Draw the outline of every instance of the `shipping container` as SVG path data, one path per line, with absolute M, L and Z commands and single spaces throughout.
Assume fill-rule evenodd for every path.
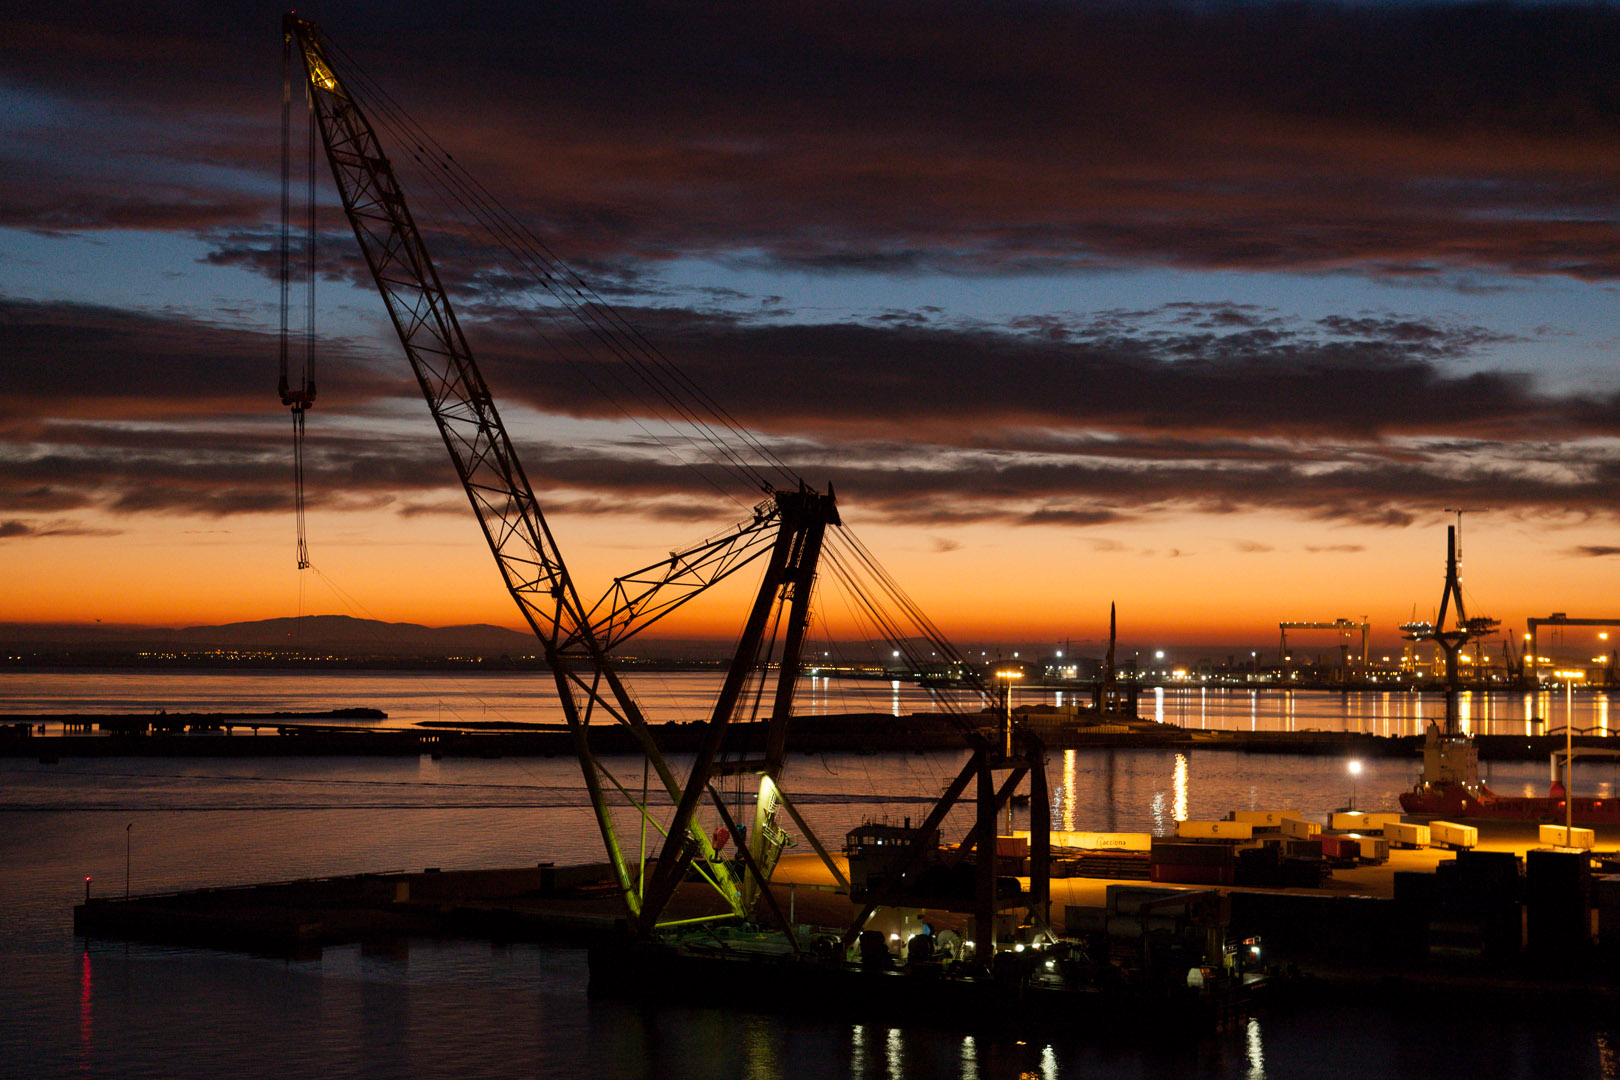
M 1430 846 L 1431 841 L 1431 831 L 1429 826 L 1399 822 L 1390 822 L 1383 826 L 1383 837 L 1392 847 L 1409 848 L 1418 848 Z
M 1184 884 L 1233 885 L 1235 876 L 1235 869 L 1234 865 L 1214 866 L 1155 864 L 1152 869 L 1151 880 L 1157 882 Z
M 1460 848 L 1471 849 L 1478 845 L 1478 827 L 1442 821 L 1430 821 L 1429 826 L 1432 844 L 1456 849 Z
M 1308 840 L 1317 837 L 1321 832 L 1321 824 L 1314 822 L 1292 817 L 1283 819 L 1281 826 L 1282 835 L 1296 840 Z
M 1246 822 L 1224 821 L 1182 821 L 1177 823 L 1177 837 L 1184 839 L 1197 839 L 1244 840 L 1251 839 L 1253 834 L 1253 826 Z
M 1022 859 L 1029 855 L 1029 841 L 1027 836 L 996 836 L 996 857 L 1001 858 Z
M 1541 825 L 1539 829 L 1539 842 L 1544 845 L 1583 850 L 1589 850 L 1595 845 L 1595 834 L 1593 829 L 1579 827 L 1569 828 L 1553 825 Z
M 1280 828 L 1284 819 L 1292 818 L 1297 819 L 1300 815 L 1295 811 L 1286 811 L 1236 810 L 1229 814 L 1230 821 L 1247 823 L 1256 828 Z

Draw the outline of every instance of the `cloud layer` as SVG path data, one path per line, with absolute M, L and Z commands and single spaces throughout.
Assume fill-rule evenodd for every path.
M 940 527 L 980 522 L 1075 528 L 1108 526 L 1164 510 L 1280 510 L 1324 520 L 1403 525 L 1422 509 L 1472 499 L 1530 514 L 1613 514 L 1620 471 L 1620 399 L 1611 386 L 1553 393 L 1491 353 L 1532 339 L 1442 313 L 1297 316 L 1280 303 L 1159 303 L 981 321 L 909 306 L 842 318 L 778 296 L 722 295 L 666 274 L 677 259 L 859 282 L 924 273 L 987 281 L 1143 267 L 1409 280 L 1613 279 L 1619 270 L 1612 149 L 1620 132 L 1620 13 L 1598 6 L 804 2 L 775 4 L 536 4 L 519 11 L 406 4 L 348 6 L 325 27 L 335 43 L 456 149 L 457 160 L 546 235 L 765 447 L 815 483 L 830 480 L 871 518 Z M 174 4 L 155 11 L 69 2 L 0 14 L 2 226 L 38 235 L 174 234 L 204 243 L 208 265 L 271 275 L 279 143 L 275 88 L 279 8 Z M 290 506 L 285 426 L 268 397 L 272 334 L 213 315 L 22 296 L 0 298 L 0 540 L 24 541 L 92 527 L 73 515 L 265 513 Z M 484 240 L 444 223 L 431 236 L 487 371 L 549 498 L 576 511 L 701 520 L 712 503 L 716 467 L 664 449 L 649 389 L 579 329 L 560 329 L 537 351 L 533 323 L 497 303 L 512 282 Z M 410 382 L 371 364 L 369 341 L 333 343 L 312 428 L 309 490 L 315 504 L 425 514 L 456 505 L 453 477 L 417 413 L 400 412 Z M 326 276 L 370 290 L 368 275 L 336 228 Z M 440 172 L 429 148 L 393 140 L 400 167 Z M 591 438 L 558 435 L 545 416 L 588 427 Z

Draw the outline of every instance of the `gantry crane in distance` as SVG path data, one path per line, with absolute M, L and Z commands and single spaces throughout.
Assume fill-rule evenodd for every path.
M 1359 628 L 1361 637 L 1360 664 L 1364 671 L 1368 664 L 1368 644 L 1369 624 L 1364 615 L 1358 622 L 1347 618 L 1339 618 L 1332 621 L 1279 621 L 1281 670 L 1282 678 L 1285 682 L 1289 679 L 1291 657 L 1288 650 L 1287 640 L 1289 630 L 1336 631 L 1340 640 L 1341 668 L 1347 676 L 1351 667 L 1351 632 Z
M 750 517 L 726 533 L 615 580 L 600 600 L 586 605 L 570 576 L 373 126 L 335 69 L 315 25 L 288 13 L 283 22 L 289 80 L 295 55 L 344 210 L 508 590 L 536 635 L 551 671 L 616 883 L 635 929 L 644 936 L 673 923 L 663 917 L 677 885 L 695 870 L 724 897 L 731 915 L 745 919 L 762 898 L 797 951 L 797 940 L 767 886 L 786 837 L 774 818 L 784 808 L 841 885 L 849 883 L 780 783 L 786 735 L 824 540 L 842 525 L 831 485 L 822 493 L 803 483 L 766 489 Z M 758 560 L 765 560 L 762 578 L 688 776 L 679 780 L 610 656 L 612 650 L 711 587 Z M 1003 753 L 967 721 L 958 720 L 974 754 L 930 819 L 936 826 L 976 775 L 980 794 L 979 824 L 973 839 L 981 915 L 997 903 L 993 810 L 1005 805 L 1021 775 L 1042 770 L 1031 782 L 1044 794 L 1044 756 L 1037 740 L 1020 736 L 1017 754 Z M 628 727 L 675 811 L 666 825 L 650 809 L 652 799 L 615 775 L 591 747 L 589 727 L 594 719 Z M 777 676 L 763 746 L 755 757 L 721 766 L 719 754 L 752 672 L 773 665 Z M 649 869 L 645 847 L 632 863 L 615 822 L 609 792 L 634 809 L 643 838 L 651 828 L 665 837 Z M 759 775 L 753 819 L 741 829 L 714 783 L 722 771 Z M 737 848 L 738 873 L 695 819 L 701 803 L 712 803 L 730 836 L 747 837 Z M 589 287 L 546 262 L 536 274 L 568 306 Z M 895 590 L 948 660 L 966 660 Z M 1046 926 L 1045 877 L 1033 893 L 1032 916 Z M 598 335 L 622 332 L 611 318 L 592 327 Z M 1043 850 L 1049 837 L 1043 820 L 1035 841 Z M 996 770 L 1013 774 L 997 789 L 992 778 Z M 858 558 L 871 556 L 853 541 Z
M 1595 618 L 1591 617 L 1573 618 L 1562 612 L 1556 612 L 1544 617 L 1527 619 L 1527 645 L 1524 658 L 1524 679 L 1529 689 L 1534 692 L 1540 688 L 1540 669 L 1542 665 L 1539 649 L 1539 629 L 1544 626 L 1561 627 L 1567 626 L 1613 628 L 1620 627 L 1620 617 Z M 1540 722 L 1538 696 L 1533 693 L 1531 699 L 1531 722 Z M 1614 667 L 1614 654 L 1612 650 L 1605 662 L 1611 673 Z

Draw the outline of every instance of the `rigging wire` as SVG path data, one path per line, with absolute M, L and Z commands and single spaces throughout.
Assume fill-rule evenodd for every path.
M 739 440 L 791 482 L 800 479 L 765 445 L 696 385 L 695 381 L 600 296 L 584 278 L 565 264 L 534 231 L 498 200 L 342 50 L 334 47 L 354 69 L 356 82 L 377 99 L 372 105 L 390 131 L 408 146 L 415 145 L 416 156 L 425 167 L 436 163 L 440 169 L 426 171 L 460 205 L 473 215 L 489 238 L 534 276 L 535 282 L 577 319 L 597 342 L 624 363 L 706 442 L 720 463 L 728 463 L 764 490 L 772 489 L 762 473 L 745 459 L 730 440 Z
M 305 316 L 302 337 L 302 370 L 296 388 L 290 380 L 292 264 L 292 84 L 293 66 L 291 38 L 284 43 L 284 82 L 282 100 L 282 124 L 279 274 L 280 280 L 279 376 L 278 391 L 282 404 L 291 409 L 294 439 L 294 501 L 297 537 L 296 550 L 298 570 L 309 569 L 305 506 L 305 413 L 315 400 L 316 240 L 316 167 L 317 149 L 314 101 L 307 82 L 302 79 L 306 108 L 306 133 L 305 236 L 303 265 Z
M 685 464 L 680 454 L 647 429 L 636 412 L 603 384 L 611 378 L 644 413 L 669 427 L 713 465 L 757 490 L 773 491 L 772 478 L 795 487 L 804 483 L 767 443 L 722 406 L 552 250 L 540 236 L 498 200 L 340 47 L 330 46 L 344 58 L 352 86 L 363 86 L 376 121 L 422 166 L 422 178 L 453 209 L 452 216 L 473 235 L 501 250 L 529 277 L 521 292 L 538 302 L 543 292 L 555 306 L 540 311 L 518 307 L 503 289 L 488 290 L 490 301 L 514 311 L 536 329 L 569 314 L 585 334 L 542 335 L 540 340 L 643 431 Z M 832 531 L 826 560 L 863 617 L 915 665 L 922 664 L 919 641 L 955 665 L 971 683 L 977 683 L 963 657 L 848 527 Z M 291 96 L 284 91 L 283 294 L 288 290 L 286 126 Z M 311 153 L 308 289 L 313 300 L 313 157 Z M 941 695 L 940 703 L 948 714 L 960 711 L 958 702 Z M 699 465 L 691 468 L 718 490 L 725 490 Z M 302 512 L 302 466 L 299 458 L 300 517 Z M 302 432 L 301 411 L 294 408 L 298 431 Z M 301 539 L 300 564 L 307 565 Z M 314 365 L 311 341 L 308 364 Z

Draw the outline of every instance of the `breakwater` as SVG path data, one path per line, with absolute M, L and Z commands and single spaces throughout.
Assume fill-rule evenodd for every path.
M 553 756 L 573 753 L 573 739 L 564 725 L 424 721 L 409 729 L 353 726 L 335 722 L 383 719 L 379 710 L 347 709 L 298 713 L 112 714 L 62 714 L 0 717 L 0 757 L 123 757 L 451 756 L 456 757 Z M 1084 721 L 1035 713 L 1019 720 L 1052 750 L 1154 749 L 1237 753 L 1414 759 L 1421 754 L 1421 738 L 1338 731 L 1248 731 L 1208 730 L 1143 720 Z M 984 715 L 851 713 L 807 718 L 793 727 L 791 748 L 798 753 L 901 753 L 963 748 L 967 729 L 993 734 L 993 719 Z M 1565 743 L 1561 735 L 1482 735 L 1475 738 L 1482 761 L 1540 761 Z M 696 750 L 705 724 L 694 721 L 652 725 L 654 737 L 667 752 Z M 590 733 L 596 753 L 636 753 L 640 747 L 628 728 L 597 724 Z M 765 723 L 736 723 L 728 731 L 727 750 L 743 753 L 764 746 Z M 1573 740 L 1577 746 L 1603 747 L 1615 745 L 1607 735 L 1584 735 Z M 36 725 L 48 720 L 65 733 L 41 736 Z

